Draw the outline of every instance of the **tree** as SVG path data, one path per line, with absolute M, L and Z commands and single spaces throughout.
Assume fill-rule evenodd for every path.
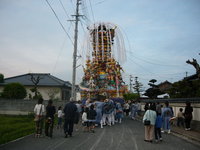
M 187 60 L 186 63 L 191 65 L 196 69 L 196 73 L 199 79 L 200 77 L 200 66 L 197 62 L 197 60 L 193 58 L 193 61 Z
M 40 91 L 39 93 L 37 87 L 41 79 L 44 79 L 38 75 L 39 76 L 35 76 L 32 74 L 30 74 L 31 78 L 30 79 L 34 85 L 34 88 L 30 89 L 32 93 L 33 91 L 35 94 L 33 97 L 33 99 L 37 99 L 42 97 L 42 94 L 41 96 Z
M 0 83 L 3 83 L 4 81 L 4 75 L 0 73 Z
M 19 83 L 10 83 L 6 85 L 5 86 L 3 90 L 2 95 L 3 98 L 14 99 L 24 99 L 26 97 L 27 93 L 25 87 Z
M 156 99 L 158 95 L 164 94 L 159 90 L 161 89 L 158 88 L 150 88 L 146 90 L 144 94 L 144 95 L 150 97 L 148 98 Z
M 141 89 L 143 85 L 141 85 L 143 84 L 138 81 L 138 77 L 135 77 L 135 84 L 132 85 L 134 85 L 133 88 L 140 97 L 140 93 L 142 90 Z
M 129 100 L 138 99 L 140 96 L 136 93 L 126 93 L 128 94 L 124 94 L 123 97 L 125 101 Z
M 144 95 L 149 97 L 150 98 L 154 99 L 158 97 L 156 96 L 163 94 L 163 91 L 162 93 L 156 84 L 155 86 L 155 82 L 157 82 L 157 80 L 155 79 L 153 79 L 149 81 L 148 85 L 150 85 L 150 88 L 145 91 Z
M 200 80 L 186 81 L 188 80 L 183 80 L 181 81 L 180 81 L 173 83 L 172 87 L 169 91 L 169 93 L 170 97 L 175 98 L 189 98 L 200 97 Z

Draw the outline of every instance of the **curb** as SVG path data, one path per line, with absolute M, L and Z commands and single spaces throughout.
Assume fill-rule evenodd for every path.
M 185 140 L 194 144 L 198 146 L 200 146 L 200 140 L 197 139 L 191 136 L 187 136 L 183 134 L 179 134 L 181 133 L 174 131 L 170 132 L 172 133 L 172 135 L 176 136 Z

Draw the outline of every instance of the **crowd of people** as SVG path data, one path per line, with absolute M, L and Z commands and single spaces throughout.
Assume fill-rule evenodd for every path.
M 145 137 L 144 141 L 147 142 L 153 142 L 154 136 L 152 135 L 155 135 L 155 142 L 162 141 L 162 134 L 160 133 L 170 133 L 171 131 L 171 121 L 176 119 L 177 121 L 177 126 L 180 127 L 180 125 L 186 129 L 187 131 L 191 129 L 190 126 L 192 118 L 192 115 L 193 109 L 190 102 L 186 102 L 186 105 L 185 110 L 183 113 L 183 108 L 180 108 L 179 111 L 175 117 L 172 107 L 169 106 L 169 102 L 167 101 L 165 102 L 165 106 L 162 106 L 159 102 L 157 103 L 146 103 L 144 108 L 145 112 L 144 116 L 143 117 L 143 121 L 145 128 Z
M 119 101 L 115 101 L 111 99 L 104 98 L 96 99 L 87 99 L 84 104 L 80 101 L 76 102 L 71 98 L 69 103 L 66 104 L 63 109 L 60 105 L 57 112 L 52 100 L 49 100 L 45 110 L 43 103 L 43 99 L 39 99 L 34 109 L 35 116 L 35 124 L 36 126 L 35 137 L 41 137 L 42 134 L 43 124 L 45 124 L 45 136 L 52 138 L 53 134 L 53 130 L 55 122 L 55 116 L 57 113 L 57 129 L 64 129 L 64 132 L 66 139 L 69 135 L 71 138 L 74 128 L 74 123 L 77 131 L 78 129 L 77 125 L 81 124 L 83 131 L 95 133 L 95 127 L 105 128 L 103 127 L 108 126 L 112 126 L 118 123 L 122 123 L 124 115 L 131 118 L 131 119 L 135 120 L 137 116 L 143 117 L 144 126 L 145 130 L 145 142 L 152 142 L 154 138 L 156 142 L 162 141 L 162 132 L 169 133 L 171 132 L 170 121 L 176 119 L 177 121 L 177 126 L 181 126 L 185 127 L 185 130 L 190 130 L 190 124 L 192 119 L 192 115 L 193 109 L 191 106 L 190 102 L 187 102 L 183 113 L 183 108 L 180 108 L 177 116 L 175 116 L 172 107 L 169 106 L 169 102 L 167 100 L 164 106 L 159 103 L 146 103 L 144 107 L 145 112 L 144 115 L 142 114 L 140 101 L 128 101 L 124 103 Z

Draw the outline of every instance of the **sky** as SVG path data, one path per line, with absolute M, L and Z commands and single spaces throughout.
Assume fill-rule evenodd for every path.
M 80 14 L 84 15 L 79 21 L 78 44 L 78 55 L 82 56 L 77 60 L 77 65 L 83 65 L 86 51 L 83 46 L 85 36 L 88 31 L 86 27 L 96 22 L 109 22 L 114 24 L 121 30 L 126 48 L 126 54 L 127 58 L 125 63 L 121 65 L 124 71 L 123 76 L 124 81 L 129 84 L 130 74 L 134 77 L 138 77 L 139 82 L 143 83 L 143 90 L 149 89 L 148 82 L 152 79 L 156 79 L 158 84 L 165 81 L 174 82 L 181 80 L 186 76 L 186 71 L 188 76 L 195 73 L 194 67 L 186 63 L 186 60 L 194 58 L 200 63 L 200 0 L 81 0 L 80 10 Z M 74 19 L 71 15 L 75 15 L 76 0 L 0 0 L 0 73 L 4 74 L 5 78 L 11 77 L 28 73 L 49 73 L 65 81 L 72 81 L 73 46 L 74 36 L 74 21 L 69 21 Z M 77 67 L 77 73 L 76 84 L 80 83 L 83 75 L 83 67 Z M 59 22 L 50 7 L 51 6 L 59 19 Z

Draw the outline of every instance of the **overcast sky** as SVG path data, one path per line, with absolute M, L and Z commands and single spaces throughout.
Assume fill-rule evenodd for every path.
M 188 76 L 195 73 L 195 69 L 190 65 L 186 64 L 186 60 L 194 58 L 200 63 L 200 0 L 82 0 L 82 4 L 80 7 L 80 14 L 85 15 L 79 23 L 79 31 L 78 54 L 84 55 L 86 50 L 82 48 L 85 33 L 87 33 L 87 26 L 95 22 L 110 22 L 117 25 L 122 32 L 125 43 L 127 60 L 122 66 L 125 72 L 123 74 L 125 82 L 129 85 L 129 75 L 137 76 L 140 82 L 144 84 L 144 89 L 148 88 L 147 82 L 152 79 L 156 79 L 158 83 L 166 81 L 175 82 L 184 78 L 188 71 Z M 75 8 L 76 0 L 48 0 L 68 34 L 65 33 L 46 1 L 47 0 L 0 0 L 0 73 L 4 74 L 5 78 L 28 73 L 49 73 L 63 80 L 71 82 L 72 78 L 73 45 L 72 44 L 74 32 L 74 23 L 67 20 L 74 19 L 70 16 L 75 14 Z M 82 74 L 82 67 L 77 68 L 77 83 L 81 82 Z M 85 63 L 82 59 L 79 59 L 77 65 Z

